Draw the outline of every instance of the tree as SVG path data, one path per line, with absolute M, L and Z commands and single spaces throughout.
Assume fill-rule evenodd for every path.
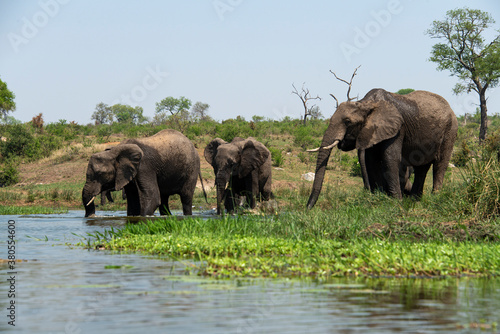
M 500 75 L 500 35 L 496 36 L 490 43 L 485 43 L 484 32 L 495 22 L 489 13 L 474 9 L 464 8 L 447 11 L 445 20 L 439 21 L 434 21 L 431 28 L 426 32 L 431 38 L 444 39 L 445 43 L 435 44 L 432 48 L 430 60 L 437 63 L 437 70 L 449 70 L 453 76 L 457 77 L 459 81 L 453 90 L 455 94 L 475 92 L 479 95 L 479 103 L 481 114 L 481 121 L 479 137 L 480 143 L 486 138 L 487 130 L 487 105 L 486 90 L 498 86 Z
M 206 120 L 210 120 L 210 116 L 209 116 L 207 111 L 210 107 L 209 104 L 203 103 L 201 102 L 197 102 L 192 106 L 191 110 L 192 118 L 195 120 L 205 121 Z
M 0 79 L 0 116 L 7 117 L 7 113 L 16 109 L 16 105 L 14 101 L 15 95 L 15 94 L 8 89 L 7 84 Z
M 143 115 L 143 108 L 138 106 L 134 107 L 128 105 L 116 104 L 111 107 L 111 110 L 114 116 L 119 123 L 128 123 L 139 124 L 145 121 L 146 118 Z
M 171 115 L 175 115 L 181 113 L 190 109 L 192 102 L 188 99 L 182 96 L 180 98 L 168 97 L 164 99 L 158 103 L 156 103 L 156 113 L 165 113 L 167 110 Z
M 113 119 L 113 113 L 110 107 L 106 104 L 102 102 L 98 104 L 97 104 L 94 112 L 91 117 L 92 120 L 95 120 L 95 124 L 103 124 L 112 123 Z
M 311 116 L 313 111 L 316 111 L 316 105 L 314 105 L 310 107 L 307 105 L 309 101 L 310 100 L 314 100 L 318 99 L 321 100 L 320 96 L 312 97 L 310 95 L 309 89 L 308 89 L 304 87 L 305 83 L 303 83 L 300 93 L 296 88 L 293 83 L 292 86 L 294 89 L 291 93 L 297 95 L 300 99 L 303 105 L 304 109 L 304 114 L 303 123 L 305 127 L 306 123 L 307 116 Z
M 321 112 L 319 107 L 317 106 L 315 106 L 310 109 L 310 114 L 311 118 L 315 120 L 324 118 Z

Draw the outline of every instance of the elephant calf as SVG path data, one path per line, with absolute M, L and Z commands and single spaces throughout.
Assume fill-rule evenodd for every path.
M 218 138 L 212 140 L 207 146 L 204 151 L 204 156 L 208 163 L 212 165 L 215 175 L 215 183 L 217 191 L 217 214 L 221 214 L 221 206 L 223 199 L 225 208 L 229 213 L 233 212 L 236 204 L 240 204 L 241 197 L 245 196 L 250 207 L 255 208 L 255 198 L 260 197 L 264 200 L 269 200 L 272 196 L 271 186 L 272 178 L 271 172 L 272 168 L 270 151 L 263 144 L 251 137 L 244 139 L 237 137 L 230 143 Z
M 176 130 L 162 130 L 153 136 L 140 139 L 129 139 L 110 149 L 91 156 L 89 162 L 86 175 L 86 181 L 82 193 L 82 199 L 87 217 L 95 214 L 94 200 L 97 195 L 108 190 L 116 191 L 124 189 L 127 197 L 127 216 L 143 216 L 152 215 L 159 206 L 161 216 L 171 214 L 168 204 L 169 196 L 176 194 L 180 195 L 184 215 L 192 215 L 192 200 L 198 176 L 201 178 L 200 169 L 200 158 L 194 146 L 188 138 Z

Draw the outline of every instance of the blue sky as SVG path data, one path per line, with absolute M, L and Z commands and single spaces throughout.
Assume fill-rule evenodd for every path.
M 500 3 L 496 0 L 465 1 L 461 0 L 419 1 L 414 0 L 352 1 L 218 0 L 168 1 L 135 1 L 51 0 L 29 1 L 0 0 L 0 77 L 16 95 L 17 110 L 11 115 L 23 122 L 42 112 L 46 122 L 56 122 L 61 119 L 87 125 L 97 103 L 122 103 L 143 107 L 145 116 L 154 117 L 155 103 L 168 96 L 181 97 L 210 104 L 209 115 L 218 120 L 233 118 L 240 115 L 250 120 L 255 115 L 278 119 L 288 116 L 298 119 L 303 112 L 301 103 L 297 96 L 291 94 L 293 82 L 299 89 L 304 82 L 312 95 L 319 95 L 323 100 L 316 102 L 325 117 L 331 117 L 336 104 L 329 94 L 334 93 L 341 101 L 345 100 L 346 86 L 335 79 L 328 71 L 333 69 L 340 77 L 349 78 L 355 68 L 361 65 L 353 84 L 352 96 L 362 97 L 372 88 L 383 88 L 393 92 L 405 88 L 428 90 L 441 95 L 447 99 L 457 115 L 474 112 L 478 98 L 474 94 L 456 96 L 451 91 L 457 81 L 446 72 L 437 72 L 435 64 L 428 61 L 432 45 L 438 42 L 424 34 L 434 20 L 443 19 L 447 10 L 467 6 L 489 12 L 497 21 L 494 29 L 500 29 Z M 490 114 L 500 113 L 500 89 L 489 90 L 488 110 Z

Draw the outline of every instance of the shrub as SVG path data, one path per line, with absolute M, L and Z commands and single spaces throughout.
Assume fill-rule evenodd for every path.
M 464 167 L 470 161 L 471 157 L 471 151 L 468 144 L 466 140 L 462 140 L 456 153 L 453 154 L 451 161 L 455 166 L 460 167 Z
M 9 127 L 9 132 L 7 141 L 1 143 L 1 153 L 4 158 L 10 158 L 14 156 L 22 156 L 33 157 L 36 153 L 39 148 L 39 143 L 37 143 L 34 137 L 31 132 L 27 130 L 25 126 L 21 124 L 17 124 Z
M 7 166 L 6 164 L 1 172 L 0 170 L 0 186 L 9 186 L 15 184 L 19 182 L 19 173 L 16 167 L 12 164 L 7 164 Z
M 487 161 L 478 160 L 474 163 L 468 164 L 464 174 L 464 178 L 467 200 L 473 205 L 476 216 L 482 219 L 500 215 L 500 180 L 498 176 L 500 173 L 500 166 L 496 160 L 496 157 L 492 158 Z
M 279 148 L 270 147 L 268 146 L 269 149 L 271 153 L 272 163 L 272 165 L 276 167 L 279 167 L 283 166 L 284 162 L 284 160 L 282 152 Z
M 350 174 L 352 176 L 357 176 L 361 177 L 362 175 L 361 170 L 361 166 L 358 160 L 359 159 L 353 159 L 351 163 Z

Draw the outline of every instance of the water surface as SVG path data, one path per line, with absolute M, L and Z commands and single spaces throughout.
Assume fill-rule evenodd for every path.
M 8 297 L 10 271 L 6 263 L 0 265 L 2 275 L 0 283 L 0 329 L 18 333 L 139 333 L 143 331 L 150 333 L 405 333 L 473 333 L 477 332 L 500 333 L 495 324 L 500 324 L 500 279 L 479 279 L 471 278 L 451 279 L 339 278 L 326 281 L 255 279 L 217 280 L 185 274 L 193 268 L 192 262 L 178 262 L 163 258 L 134 254 L 82 249 L 73 245 L 88 233 L 122 226 L 126 223 L 125 212 L 105 213 L 105 217 L 83 218 L 84 211 L 72 211 L 63 215 L 1 216 L 1 258 L 7 258 L 8 220 L 15 220 L 16 244 L 16 257 L 27 261 L 17 263 L 15 269 L 15 298 Z M 15 327 L 8 325 L 8 307 L 11 300 L 15 300 L 16 310 Z

